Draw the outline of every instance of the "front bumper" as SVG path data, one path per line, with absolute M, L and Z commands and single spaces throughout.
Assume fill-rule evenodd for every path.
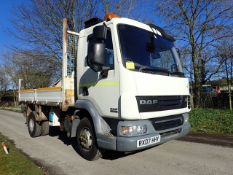
M 155 119 L 139 120 L 133 120 L 135 121 L 129 120 L 119 121 L 117 125 L 117 133 L 115 137 L 111 134 L 98 134 L 97 132 L 97 140 L 98 146 L 105 149 L 114 150 L 125 152 L 127 152 L 139 150 L 156 146 L 166 142 L 172 140 L 179 138 L 189 133 L 191 128 L 191 127 L 190 123 L 185 119 L 188 119 L 188 113 L 183 113 L 185 114 L 181 114 L 183 119 L 183 124 L 170 127 L 163 127 L 168 129 L 155 129 L 153 122 L 157 122 L 159 120 Z M 124 126 L 133 126 L 136 125 L 141 126 L 146 124 L 147 128 L 147 132 L 146 133 L 142 135 L 132 136 L 126 136 L 121 133 L 121 128 Z M 137 141 L 139 140 L 146 139 L 160 135 L 160 141 L 156 143 L 150 144 L 146 146 L 141 147 L 137 146 Z M 166 123 L 166 119 L 172 118 L 170 117 L 161 118 L 161 123 Z M 170 121 L 168 119 L 168 125 L 170 125 Z
M 116 140 L 116 150 L 118 151 L 122 151 L 122 152 L 139 150 L 156 146 L 166 142 L 172 140 L 179 138 L 189 133 L 191 128 L 191 126 L 189 122 L 186 123 L 180 127 L 171 129 L 172 130 L 168 130 L 161 132 L 157 132 L 146 135 L 141 136 L 129 137 L 117 137 Z M 160 142 L 150 145 L 142 147 L 137 148 L 137 140 L 139 140 L 149 138 L 157 135 L 161 135 L 161 137 Z M 179 130 L 179 132 L 177 133 L 165 135 L 163 137 L 163 133 L 168 133 L 176 130 Z

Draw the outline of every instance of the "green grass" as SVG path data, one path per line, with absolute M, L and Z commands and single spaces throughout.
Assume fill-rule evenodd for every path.
M 0 132 L 0 141 L 1 145 L 0 152 L 0 174 L 3 175 L 42 175 L 44 174 L 43 170 L 39 169 L 35 164 L 28 159 L 21 153 L 20 153 L 18 149 L 15 148 L 13 144 L 12 144 L 3 136 L 2 136 Z M 6 146 L 9 150 L 9 154 L 6 154 L 2 146 L 2 142 L 4 142 Z
M 207 133 L 224 134 L 228 134 L 232 135 L 233 133 L 233 111 L 228 110 L 210 109 L 192 109 L 189 113 L 189 120 L 191 124 L 191 132 L 202 132 Z
M 21 106 L 10 106 L 8 107 L 0 107 L 0 110 L 8 110 L 17 112 L 21 112 Z

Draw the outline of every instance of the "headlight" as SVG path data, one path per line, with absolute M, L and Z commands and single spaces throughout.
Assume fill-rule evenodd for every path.
M 189 116 L 185 116 L 184 118 L 184 122 L 187 123 L 189 120 Z
M 122 126 L 121 131 L 123 135 L 138 135 L 143 134 L 147 132 L 147 128 L 146 125 L 141 125 L 143 126 Z

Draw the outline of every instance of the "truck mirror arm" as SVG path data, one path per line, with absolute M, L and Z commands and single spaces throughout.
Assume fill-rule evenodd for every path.
M 109 69 L 103 69 L 101 72 L 101 74 L 103 78 L 107 78 Z

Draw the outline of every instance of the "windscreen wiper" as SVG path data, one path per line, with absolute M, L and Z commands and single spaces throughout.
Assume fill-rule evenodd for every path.
M 184 73 L 180 72 L 170 72 L 169 74 L 172 76 L 185 77 Z
M 147 73 L 156 74 L 169 76 L 169 71 L 164 69 L 153 68 L 147 67 L 141 67 L 140 69 L 139 67 L 139 72 Z

